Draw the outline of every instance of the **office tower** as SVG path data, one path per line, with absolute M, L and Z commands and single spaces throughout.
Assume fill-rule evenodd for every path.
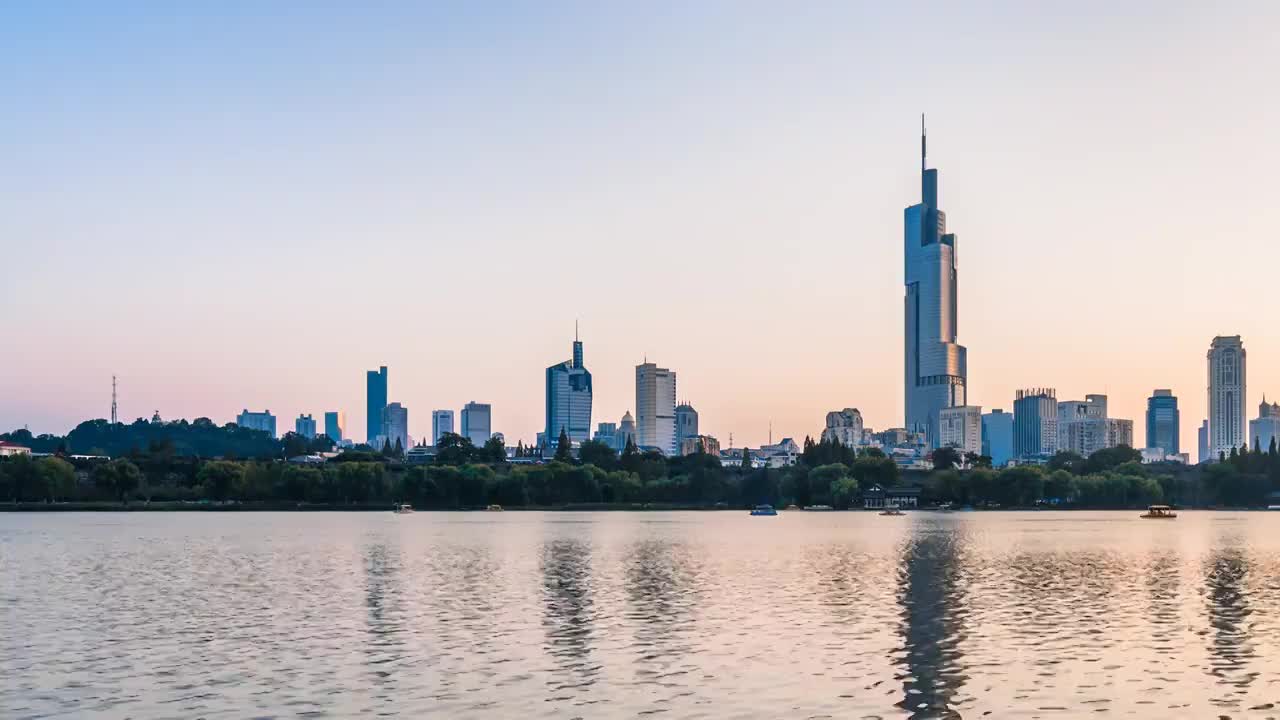
M 1014 454 L 1019 460 L 1054 454 L 1057 450 L 1058 432 L 1058 411 L 1055 391 L 1051 388 L 1037 388 L 1017 391 L 1014 406 Z
M 1110 448 L 1122 446 L 1134 448 L 1134 421 L 1127 419 L 1105 418 L 1106 427 L 1103 448 Z
M 1169 389 L 1156 389 L 1148 399 L 1146 417 L 1146 449 L 1161 449 L 1164 455 L 1178 455 L 1180 451 L 1180 419 L 1177 399 Z
M 316 435 L 316 423 L 310 414 L 300 414 L 295 421 L 295 433 L 308 439 L 314 439 Z
M 571 359 L 547 368 L 545 379 L 545 423 L 544 427 L 545 441 L 549 446 L 558 443 L 562 430 L 566 433 L 571 443 L 580 443 L 589 439 L 590 433 L 593 388 L 591 374 L 583 365 L 583 344 L 575 335 Z
M 1058 401 L 1057 406 L 1057 450 L 1071 452 L 1087 457 L 1106 447 L 1108 427 L 1106 395 L 1088 395 L 1084 401 Z
M 1215 336 L 1207 355 L 1208 365 L 1209 448 L 1213 459 L 1222 454 L 1229 455 L 1232 448 L 1239 448 L 1246 444 L 1244 399 L 1246 395 L 1246 354 L 1240 336 Z
M 1249 442 L 1251 448 L 1256 448 L 1263 452 L 1270 452 L 1274 443 L 1280 445 L 1280 403 L 1266 403 L 1265 396 L 1259 407 L 1259 413 L 1257 418 L 1249 423 Z M 1280 452 L 1280 447 L 1276 449 Z
M 648 362 L 636 366 L 636 442 L 639 446 L 656 448 L 669 457 L 677 454 L 675 419 L 676 391 L 676 373 Z
M 859 447 L 865 445 L 865 428 L 863 418 L 859 410 L 855 408 L 844 408 L 843 410 L 827 412 L 825 422 L 826 426 L 821 434 L 821 440 L 838 443 L 847 447 Z
M 938 447 L 939 410 L 967 404 L 967 373 L 966 348 L 957 343 L 958 306 L 957 299 L 956 235 L 946 232 L 945 213 L 938 208 L 938 178 L 936 169 L 927 169 L 922 117 L 922 202 L 905 209 L 905 309 L 904 313 L 906 430 L 924 433 L 929 447 Z
M 276 438 L 276 420 L 275 416 L 271 414 L 269 410 L 265 410 L 261 413 L 249 411 L 245 408 L 237 417 L 237 425 L 241 427 L 267 432 L 272 438 Z
M 329 411 L 324 414 L 325 430 L 325 434 L 338 445 L 346 438 L 345 434 L 346 422 L 345 411 Z
M 387 406 L 388 392 L 388 371 L 386 366 L 381 366 L 379 371 L 367 371 L 367 408 L 366 423 L 367 427 L 366 442 L 371 443 L 381 433 L 382 425 L 383 409 Z
M 699 435 L 699 420 L 697 411 L 687 403 L 682 403 L 675 408 L 676 443 L 678 448 L 682 448 L 684 439 Z
M 612 448 L 616 448 L 617 423 L 612 423 L 602 422 L 597 424 L 597 428 L 591 439 L 595 442 L 602 443 Z
M 1197 433 L 1198 443 L 1198 463 L 1212 462 L 1216 457 L 1211 451 L 1208 420 L 1204 419 Z
M 954 447 L 962 453 L 970 452 L 980 454 L 982 443 L 982 414 L 980 406 L 956 406 L 939 410 L 939 447 Z
M 441 436 L 447 433 L 454 433 L 454 414 L 453 410 L 441 409 L 432 411 L 432 426 L 431 445 L 437 444 Z
M 615 448 L 620 453 L 624 451 L 629 440 L 634 445 L 638 445 L 636 430 L 636 423 L 631 413 L 628 410 L 620 420 L 615 435 Z
M 994 409 L 990 412 L 982 415 L 982 447 L 981 454 L 991 458 L 992 466 L 999 467 L 1006 465 L 1014 456 L 1013 444 L 1014 426 L 1013 414 L 1005 412 L 1001 409 Z
M 381 437 L 394 449 L 398 442 L 402 450 L 407 450 L 412 446 L 410 440 L 408 432 L 408 410 L 399 403 L 389 403 L 383 410 L 380 432 Z
M 466 404 L 462 409 L 460 415 L 460 434 L 469 439 L 477 448 L 487 442 L 492 434 L 491 421 L 491 405 L 478 403 L 473 401 Z

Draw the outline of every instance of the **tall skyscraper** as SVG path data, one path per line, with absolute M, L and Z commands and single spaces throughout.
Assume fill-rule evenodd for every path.
M 683 448 L 684 439 L 699 436 L 699 420 L 697 411 L 687 403 L 682 403 L 675 408 L 676 440 L 677 448 Z
M 380 434 L 393 448 L 399 443 L 401 450 L 407 450 L 412 447 L 408 432 L 408 411 L 398 401 L 387 405 L 383 410 Z
M 1173 395 L 1170 389 L 1156 389 L 1148 400 L 1146 416 L 1146 449 L 1162 449 L 1165 455 L 1178 455 L 1180 451 L 1180 419 L 1177 397 Z
M 324 414 L 325 430 L 325 434 L 336 443 L 341 443 L 345 437 L 346 422 L 345 411 L 329 411 Z
M 269 410 L 265 410 L 261 413 L 249 411 L 245 408 L 237 417 L 237 425 L 241 427 L 267 432 L 272 438 L 276 438 L 276 420 L 275 416 L 271 414 Z
M 367 371 L 367 407 L 366 424 L 367 428 L 366 441 L 371 443 L 375 438 L 381 434 L 383 410 L 387 406 L 388 392 L 388 371 L 386 366 L 381 366 L 379 371 Z
M 1014 425 L 1013 414 L 1005 412 L 1001 409 L 994 409 L 990 412 L 982 415 L 982 447 L 981 454 L 990 457 L 994 467 L 1000 467 L 1006 465 L 1014 456 L 1013 445 Z
M 296 434 L 309 439 L 314 439 L 316 435 L 316 423 L 310 414 L 300 414 L 295 421 L 295 432 Z
M 676 440 L 675 413 L 676 397 L 676 373 L 665 368 L 659 368 L 656 364 L 647 362 L 636 366 L 636 445 L 657 448 L 668 456 L 675 456 L 679 449 Z
M 1258 417 L 1250 422 L 1249 441 L 1251 448 L 1255 447 L 1264 452 L 1269 452 L 1274 444 L 1280 444 L 1280 403 L 1267 404 L 1265 395 L 1260 405 Z
M 575 335 L 571 359 L 547 368 L 545 379 L 545 442 L 549 445 L 556 445 L 563 429 L 572 443 L 580 443 L 590 439 L 590 431 L 592 403 L 592 376 L 583 363 L 583 344 Z
M 967 405 L 967 371 L 966 348 L 956 343 L 958 317 L 957 290 L 956 235 L 946 232 L 945 213 L 938 208 L 938 170 L 926 168 L 926 144 L 922 117 L 922 198 L 920 203 L 905 209 L 905 270 L 905 395 L 906 429 L 924 433 L 930 447 L 937 447 L 939 438 L 939 411 L 944 408 Z
M 1215 336 L 1207 355 L 1208 365 L 1209 449 L 1214 460 L 1221 454 L 1229 454 L 1232 448 L 1239 448 L 1247 442 L 1244 403 L 1246 395 L 1246 355 L 1241 336 Z
M 454 414 L 452 410 L 443 409 L 433 411 L 432 416 L 432 428 L 431 445 L 437 444 L 441 436 L 445 434 L 454 432 Z
M 1021 459 L 1054 454 L 1057 450 L 1058 434 L 1058 411 L 1055 391 L 1051 388 L 1038 388 L 1017 391 L 1014 406 L 1014 456 Z
M 460 412 L 460 434 L 470 439 L 473 444 L 478 447 L 488 441 L 492 434 L 491 421 L 491 405 L 478 403 L 473 401 L 466 404 Z

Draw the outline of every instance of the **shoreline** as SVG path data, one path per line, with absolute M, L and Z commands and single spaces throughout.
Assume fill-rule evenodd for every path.
M 12 502 L 0 503 L 0 513 L 51 512 L 369 512 L 394 512 L 397 506 L 393 503 L 347 504 L 256 502 L 249 503 L 235 502 L 220 503 L 168 501 L 124 503 L 123 502 Z M 503 512 L 738 512 L 748 512 L 749 507 L 722 507 L 676 504 L 649 504 L 642 506 L 631 504 L 592 503 L 548 506 L 527 506 L 503 507 Z M 954 514 L 963 513 L 1129 511 L 1141 512 L 1145 507 L 1058 507 L 1054 508 L 1010 507 L 943 511 L 936 508 L 906 509 L 905 513 Z M 789 510 L 779 508 L 778 513 L 879 513 L 879 508 L 861 508 L 818 510 L 793 509 Z M 1267 507 L 1179 507 L 1178 511 L 1269 512 Z M 458 508 L 414 508 L 415 512 L 471 513 L 488 511 L 485 506 Z

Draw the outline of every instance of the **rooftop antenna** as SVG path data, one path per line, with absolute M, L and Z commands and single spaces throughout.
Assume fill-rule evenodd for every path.
M 579 334 L 578 321 L 579 320 L 575 319 L 575 341 L 576 343 L 579 339 Z
M 112 377 L 112 389 L 111 412 L 111 424 L 113 425 L 117 424 L 117 379 L 114 374 Z
M 769 438 L 769 445 L 773 446 L 772 437 L 772 423 L 770 419 L 769 424 L 768 436 Z
M 921 133 L 922 173 L 926 170 L 926 160 L 927 154 L 925 116 L 923 112 L 921 115 Z

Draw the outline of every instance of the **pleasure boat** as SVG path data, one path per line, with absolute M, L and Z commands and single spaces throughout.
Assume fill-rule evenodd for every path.
M 761 504 L 763 505 L 758 505 L 750 511 L 750 516 L 776 516 L 778 513 L 776 509 L 772 506 L 767 504 Z
M 397 514 L 410 514 L 414 513 L 413 507 L 409 504 L 397 504 L 394 513 Z
M 1177 515 L 1170 506 L 1164 505 L 1151 505 L 1145 514 L 1140 515 L 1140 518 L 1149 519 L 1175 519 Z

